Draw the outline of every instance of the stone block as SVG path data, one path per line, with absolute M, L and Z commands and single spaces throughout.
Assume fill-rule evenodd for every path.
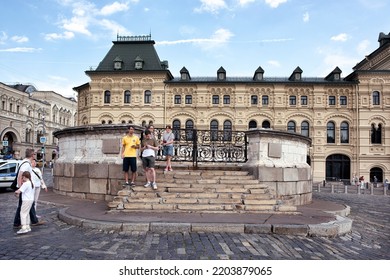
M 74 164 L 74 175 L 75 177 L 84 178 L 88 178 L 89 176 L 89 165 L 87 164 L 76 164 L 78 163 Z
M 268 143 L 268 157 L 277 158 L 281 158 L 282 154 L 282 145 L 279 143 Z
M 138 223 L 123 223 L 122 226 L 122 231 L 127 232 L 145 232 L 149 231 L 150 227 L 150 224 L 148 223 L 140 223 L 136 222 Z
M 80 178 L 74 177 L 73 180 L 73 191 L 76 192 L 89 193 L 90 191 L 89 185 L 90 181 L 89 178 Z
M 298 169 L 296 168 L 283 168 L 283 181 L 287 182 L 290 181 L 297 181 L 299 180 L 298 175 Z
M 53 176 L 57 176 L 60 177 L 64 176 L 64 163 L 56 163 L 53 168 Z
M 269 182 L 282 181 L 283 179 L 283 169 L 281 168 L 273 168 L 262 166 L 260 166 L 259 165 L 258 170 L 259 181 L 264 182 Z
M 101 164 L 90 164 L 89 167 L 89 178 L 100 178 L 98 179 L 104 178 L 108 178 L 108 174 L 109 167 L 108 169 L 108 164 L 103 163 Z
M 122 165 L 120 164 L 109 164 L 108 167 L 108 177 L 111 179 L 119 179 L 124 180 L 124 174 L 122 170 Z
M 277 234 L 292 235 L 307 236 L 309 232 L 309 229 L 307 225 L 273 225 L 273 233 Z
M 97 194 L 91 193 L 87 193 L 85 198 L 90 200 L 99 201 L 104 201 L 105 199 L 105 195 L 103 194 Z
M 244 233 L 249 234 L 267 234 L 272 233 L 272 225 L 270 224 L 246 224 L 244 228 Z
M 69 177 L 58 177 L 58 190 L 62 191 L 71 192 L 72 192 L 72 188 L 73 186 L 72 184 L 73 178 Z
M 244 233 L 245 224 L 234 224 L 214 223 L 193 223 L 191 227 L 191 231 L 194 232 L 221 232 L 240 233 Z
M 74 164 L 70 163 L 64 163 L 63 166 L 64 173 L 63 173 L 65 177 L 74 177 Z
M 108 180 L 106 179 L 90 179 L 90 192 L 93 194 L 105 194 L 107 193 L 108 185 Z
M 103 139 L 102 142 L 102 150 L 103 154 L 119 154 L 120 152 L 120 144 L 119 144 L 117 139 Z
M 152 222 L 150 225 L 150 230 L 151 232 L 160 233 L 177 232 L 181 233 L 186 232 L 190 232 L 191 228 L 191 224 L 189 223 L 174 223 L 156 222 Z

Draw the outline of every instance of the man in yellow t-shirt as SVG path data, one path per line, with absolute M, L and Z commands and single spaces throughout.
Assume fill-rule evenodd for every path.
M 138 136 L 134 135 L 134 126 L 129 126 L 127 135 L 122 138 L 122 149 L 123 169 L 125 181 L 124 187 L 129 186 L 135 186 L 135 182 L 137 169 L 137 150 L 140 146 L 140 141 Z M 131 179 L 131 183 L 129 185 L 129 169 L 131 169 L 132 173 Z

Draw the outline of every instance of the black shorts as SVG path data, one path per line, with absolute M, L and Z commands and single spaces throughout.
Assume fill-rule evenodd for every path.
M 123 170 L 124 172 L 128 172 L 130 168 L 133 173 L 137 171 L 137 158 L 135 157 L 126 157 L 124 158 L 123 159 Z
M 143 168 L 154 168 L 155 166 L 155 157 L 153 156 L 149 156 L 147 157 L 143 157 L 142 160 L 143 164 Z

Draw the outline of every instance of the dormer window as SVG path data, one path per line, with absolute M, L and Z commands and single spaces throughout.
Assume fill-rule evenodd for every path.
M 114 61 L 114 70 L 121 70 L 122 68 L 123 61 L 122 60 L 119 56 L 115 58 Z
M 224 68 L 222 67 L 221 66 L 217 72 L 217 79 L 220 80 L 226 80 L 226 72 Z
M 253 79 L 253 80 L 258 81 L 262 81 L 264 77 L 264 71 L 260 66 L 255 72 Z
M 181 76 L 181 80 L 191 80 L 189 72 L 184 66 L 180 71 Z
M 143 63 L 144 63 L 143 59 L 139 56 L 137 56 L 135 60 L 135 65 L 134 65 L 136 70 L 140 70 L 143 69 Z
M 301 67 L 297 67 L 294 71 L 289 78 L 290 81 L 300 81 L 302 76 L 302 72 L 304 72 L 299 68 Z

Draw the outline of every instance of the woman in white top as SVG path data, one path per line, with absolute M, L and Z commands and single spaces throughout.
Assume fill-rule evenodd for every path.
M 32 168 L 32 174 L 31 179 L 34 186 L 35 192 L 34 198 L 35 206 L 35 211 L 37 208 L 37 204 L 41 188 L 45 190 L 47 193 L 47 188 L 45 183 L 43 180 L 43 176 L 39 168 L 37 167 L 36 166 L 36 161 L 34 158 L 31 162 Z
M 34 187 L 32 182 L 31 181 L 31 177 L 30 172 L 26 171 L 25 170 L 22 174 L 22 182 L 23 182 L 21 186 L 18 190 L 14 191 L 16 196 L 22 195 L 22 204 L 20 214 L 21 224 L 22 228 L 18 231 L 17 230 L 17 234 L 22 234 L 27 233 L 31 231 L 29 213 L 31 208 L 34 201 Z

